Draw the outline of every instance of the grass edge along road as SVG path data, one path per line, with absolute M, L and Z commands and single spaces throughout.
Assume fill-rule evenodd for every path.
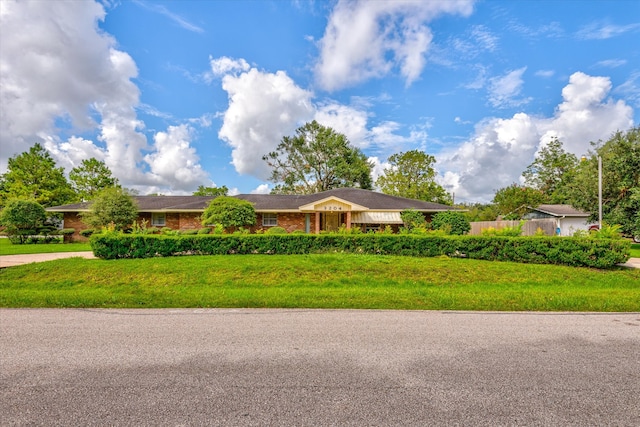
M 390 256 L 324 254 L 320 255 L 281 255 L 199 256 L 107 261 L 73 258 L 21 266 L 0 270 L 0 307 L 169 308 L 183 307 L 322 308 L 509 311 L 552 311 L 633 312 L 640 311 L 640 270 L 617 268 L 608 270 L 446 258 L 421 258 Z
M 90 243 L 49 243 L 27 244 L 12 244 L 8 238 L 0 238 L 0 256 L 5 255 L 37 254 L 44 253 L 78 252 L 85 251 L 91 251 Z

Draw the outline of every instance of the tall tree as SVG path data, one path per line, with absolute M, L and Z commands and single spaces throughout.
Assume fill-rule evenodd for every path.
M 0 207 L 4 206 L 10 199 L 29 199 L 34 200 L 44 207 L 60 205 L 73 201 L 75 194 L 64 174 L 63 168 L 57 167 L 52 157 L 41 144 L 37 143 L 27 151 L 13 157 L 8 160 L 7 172 L 0 177 Z
M 640 210 L 640 199 L 637 195 L 640 191 L 640 127 L 636 127 L 624 132 L 617 132 L 605 143 L 591 143 L 596 147 L 594 152 L 590 152 L 577 167 L 575 177 L 569 187 L 569 200 L 573 206 L 592 213 L 592 219 L 596 219 L 598 211 L 598 156 L 602 157 L 603 185 L 603 221 L 610 224 L 618 224 L 622 226 L 623 233 L 631 235 L 640 232 L 636 227 L 637 215 Z
M 448 204 L 452 204 L 452 199 L 442 186 L 437 183 L 435 179 L 437 175 L 434 166 L 436 158 L 419 150 L 410 150 L 412 151 L 402 152 L 392 155 L 387 159 L 390 164 L 390 168 L 385 168 L 383 174 L 377 179 L 376 184 L 383 193 L 398 196 L 427 201 Z
M 113 187 L 108 187 L 99 192 L 90 204 L 89 211 L 82 213 L 82 220 L 92 228 L 108 227 L 112 223 L 116 230 L 123 230 L 131 226 L 138 216 L 138 208 L 133 198 L 124 189 Z
M 81 165 L 72 169 L 69 175 L 70 180 L 79 198 L 84 201 L 92 200 L 100 191 L 106 188 L 116 186 L 118 180 L 113 177 L 111 170 L 106 165 L 103 161 L 99 161 L 95 158 L 82 160 Z
M 193 194 L 195 196 L 213 196 L 211 197 L 226 196 L 228 193 L 228 189 L 226 186 L 218 187 L 206 187 L 201 184 Z
M 372 189 L 371 170 L 372 166 L 365 156 L 358 148 L 351 146 L 346 136 L 313 121 L 297 129 L 295 137 L 285 136 L 275 150 L 262 157 L 272 169 L 271 181 L 277 184 L 272 193 L 287 194 L 309 194 L 341 187 L 357 187 L 365 189 Z
M 505 187 L 498 190 L 495 195 L 493 201 L 497 207 L 498 213 L 508 219 L 520 219 L 527 209 L 527 207 L 535 207 L 545 202 L 545 195 L 539 190 L 516 184 L 512 184 L 511 186 Z
M 534 161 L 526 169 L 522 174 L 525 179 L 525 184 L 533 188 L 541 191 L 550 203 L 565 203 L 568 197 L 566 192 L 568 185 L 572 178 L 578 163 L 578 159 L 574 154 L 566 152 L 563 148 L 562 142 L 558 138 L 553 138 L 548 144 L 540 150 Z

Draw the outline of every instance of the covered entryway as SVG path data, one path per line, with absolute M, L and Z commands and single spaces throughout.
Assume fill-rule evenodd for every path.
M 343 224 L 347 229 L 351 229 L 353 211 L 365 211 L 369 209 L 336 197 L 331 197 L 299 207 L 300 211 L 312 214 L 315 218 L 313 231 L 316 235 L 322 231 L 337 231 Z

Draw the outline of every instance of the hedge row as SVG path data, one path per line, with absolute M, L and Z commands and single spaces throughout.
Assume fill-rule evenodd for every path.
M 152 235 L 128 235 L 111 233 L 91 236 L 91 245 L 95 255 L 103 259 L 142 258 L 161 256 L 241 254 L 297 254 L 342 252 L 347 253 L 432 257 L 442 255 L 475 259 L 509 261 L 532 263 L 608 268 L 628 260 L 630 253 L 630 243 L 623 240 L 547 237 L 452 236 L 388 235 L 320 235 L 300 234 L 278 235 L 192 235 L 174 236 Z

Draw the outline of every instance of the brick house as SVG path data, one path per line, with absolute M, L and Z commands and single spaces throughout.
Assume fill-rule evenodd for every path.
M 323 192 L 306 195 L 241 194 L 234 197 L 251 202 L 257 214 L 256 223 L 250 231 L 265 230 L 274 226 L 282 227 L 288 232 L 299 230 L 309 233 L 317 233 L 336 230 L 343 225 L 347 228 L 357 227 L 365 231 L 373 230 L 390 225 L 396 232 L 402 223 L 400 214 L 403 210 L 412 209 L 422 212 L 428 221 L 434 213 L 457 209 L 447 205 L 393 196 L 367 190 L 351 188 L 339 188 Z M 148 226 L 165 227 L 177 230 L 201 229 L 200 216 L 213 198 L 205 196 L 132 196 L 137 204 L 139 213 L 138 222 L 146 219 Z M 89 209 L 89 203 L 85 202 L 48 208 L 49 212 L 63 213 L 64 219 L 63 228 L 75 228 L 74 239 L 82 239 L 78 233 L 88 227 L 83 223 L 79 214 Z

